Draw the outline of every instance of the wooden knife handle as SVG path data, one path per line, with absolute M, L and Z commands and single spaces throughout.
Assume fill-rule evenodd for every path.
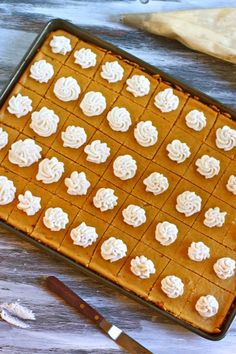
M 46 283 L 49 289 L 60 297 L 67 303 L 76 309 L 76 310 L 84 315 L 94 322 L 94 323 L 99 324 L 103 320 L 103 316 L 99 313 L 86 302 L 80 298 L 77 294 L 70 289 L 61 281 L 57 278 L 53 276 L 50 276 L 46 278 Z

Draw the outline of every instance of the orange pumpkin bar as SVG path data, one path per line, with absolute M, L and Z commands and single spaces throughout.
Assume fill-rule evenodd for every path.
M 17 130 L 13 129 L 12 128 L 2 124 L 0 124 L 0 130 L 2 127 L 3 132 L 6 132 L 8 135 L 8 141 L 6 145 L 2 148 L 0 150 L 0 164 L 4 159 L 6 155 L 7 155 L 10 148 L 13 142 L 14 143 L 16 141 L 19 135 L 19 133 Z
M 231 175 L 235 176 L 236 174 L 236 162 L 232 161 L 228 166 L 218 182 L 213 192 L 213 195 L 229 204 L 233 207 L 235 207 L 236 203 L 236 195 L 232 192 L 228 190 L 227 185 L 229 183 L 229 179 Z
M 223 240 L 223 244 L 233 250 L 236 251 L 236 236 L 235 238 L 236 232 L 236 227 L 235 223 L 233 224 L 231 224 L 228 231 Z

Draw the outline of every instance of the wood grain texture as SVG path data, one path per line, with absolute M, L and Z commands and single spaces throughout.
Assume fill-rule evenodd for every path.
M 37 319 L 30 330 L 20 330 L 0 321 L 0 353 L 9 354 L 68 353 L 123 353 L 123 351 L 101 333 L 88 321 L 80 316 L 48 292 L 43 285 L 43 276 L 54 275 L 64 281 L 83 298 L 98 309 L 106 318 L 124 330 L 154 353 L 194 354 L 199 352 L 232 354 L 235 350 L 236 342 L 236 322 L 231 328 L 226 338 L 218 343 L 210 342 L 200 338 L 161 316 L 88 277 L 80 273 L 69 265 L 47 254 L 1 228 L 0 233 L 0 301 L 13 301 L 19 299 L 36 313 Z M 0 87 L 7 83 L 10 75 L 41 28 L 49 19 L 60 17 L 69 20 L 158 67 L 208 94 L 226 104 L 236 109 L 235 93 L 236 89 L 236 66 L 190 50 L 175 41 L 153 36 L 124 26 L 119 22 L 119 14 L 133 12 L 166 11 L 204 7 L 235 7 L 235 1 L 209 0 L 202 2 L 195 0 L 150 1 L 146 6 L 136 1 L 115 1 L 103 0 L 83 1 L 71 0 L 63 1 L 49 0 L 44 2 L 37 0 L 24 1 L 2 0 L 0 4 Z

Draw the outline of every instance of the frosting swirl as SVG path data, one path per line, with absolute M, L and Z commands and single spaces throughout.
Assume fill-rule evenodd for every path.
M 48 137 L 55 133 L 57 130 L 59 121 L 59 117 L 56 115 L 54 111 L 49 109 L 46 107 L 42 107 L 40 111 L 36 111 L 32 113 L 31 118 L 30 128 L 37 134 L 40 136 L 44 137 Z
M 212 178 L 220 173 L 220 161 L 214 158 L 207 155 L 204 155 L 200 157 L 202 158 L 197 159 L 195 163 L 195 164 L 197 167 L 197 171 L 203 176 L 207 179 Z
M 37 61 L 30 67 L 30 77 L 40 83 L 46 83 L 52 78 L 54 74 L 54 70 L 53 65 L 44 60 L 45 59 Z
M 124 132 L 128 131 L 128 130 L 132 123 L 130 114 L 127 109 L 123 107 L 119 108 L 120 107 L 115 107 L 110 111 L 108 112 L 107 117 L 108 122 L 111 129 L 115 131 Z
M 228 179 L 226 186 L 227 190 L 232 193 L 234 194 L 232 195 L 236 195 L 236 177 L 235 175 L 231 175 Z
M 207 246 L 201 241 L 197 242 L 192 242 L 190 246 L 188 248 L 188 257 L 192 260 L 198 262 L 200 262 L 209 258 L 210 258 L 210 248 Z
M 72 126 L 74 125 L 66 127 L 66 130 L 61 133 L 61 137 L 63 141 L 63 146 L 75 149 L 77 149 L 87 142 L 87 135 L 84 128 L 77 126 Z
M 185 116 L 185 122 L 188 127 L 198 132 L 205 128 L 206 126 L 206 118 L 203 112 L 202 112 L 195 109 L 191 111 Z
M 14 200 L 16 191 L 16 187 L 14 185 L 13 181 L 9 180 L 6 176 L 0 176 L 0 205 L 6 205 L 10 203 Z
M 65 55 L 72 50 L 70 39 L 64 36 L 58 36 L 54 35 L 52 40 L 51 40 L 49 44 L 53 53 L 58 54 Z
M 197 301 L 195 305 L 195 308 L 199 315 L 205 318 L 209 318 L 217 314 L 219 308 L 219 304 L 216 298 L 212 295 L 207 295 L 205 296 L 201 296 Z
M 87 117 L 97 116 L 103 113 L 106 108 L 106 99 L 101 92 L 89 91 L 84 96 L 80 104 L 80 107 L 84 115 L 89 116 Z
M 235 260 L 229 257 L 224 257 L 219 259 L 218 259 L 214 265 L 213 264 L 213 268 L 216 274 L 219 278 L 224 280 L 230 278 L 235 275 L 236 264 Z
M 167 176 L 166 178 L 163 174 L 156 172 L 152 172 L 148 177 L 143 180 L 143 182 L 146 187 L 146 191 L 149 192 L 154 193 L 152 194 L 157 195 L 161 194 L 166 191 L 169 187 L 169 184 Z
M 178 195 L 177 198 L 176 210 L 181 213 L 182 213 L 187 217 L 189 217 L 198 212 L 201 210 L 201 205 L 202 201 L 201 197 L 196 194 L 195 192 L 186 191 L 181 194 Z
M 110 62 L 106 62 L 106 63 L 102 65 L 101 77 L 106 80 L 110 83 L 115 83 L 122 80 L 124 74 L 124 70 L 122 66 L 117 62 L 119 61 L 114 61 Z
M 50 158 L 46 158 L 42 160 L 39 164 L 38 168 L 38 172 L 36 176 L 37 181 L 42 181 L 42 183 L 47 184 L 49 184 L 54 183 L 59 181 L 61 177 L 64 172 L 64 163 L 59 161 L 56 157 L 52 157 Z
M 154 126 L 153 125 L 151 121 L 140 121 L 134 130 L 134 136 L 136 140 L 141 146 L 145 147 L 154 146 L 158 139 L 158 132 L 156 127 Z
M 0 127 L 0 150 L 2 150 L 8 143 L 8 136 L 9 138 L 8 132 L 4 131 L 2 127 Z
M 95 227 L 88 226 L 85 222 L 82 222 L 80 225 L 75 228 L 72 229 L 70 233 L 70 236 L 73 241 L 73 244 L 77 246 L 82 246 L 80 247 L 86 248 L 92 245 L 97 240 L 98 236 L 97 232 Z
M 176 298 L 183 295 L 184 291 L 184 284 L 180 278 L 174 275 L 169 275 L 167 276 L 161 280 L 161 288 L 164 293 L 170 298 Z
M 8 154 L 8 158 L 10 162 L 19 166 L 20 167 L 26 167 L 30 166 L 36 162 L 41 158 L 41 154 L 42 148 L 38 145 L 37 145 L 33 139 L 26 139 L 24 140 L 19 140 L 12 144 Z
M 131 78 L 127 79 L 126 83 L 127 85 L 126 90 L 131 93 L 132 93 L 134 97 L 142 97 L 148 95 L 150 90 L 150 81 L 143 75 L 133 75 Z
M 80 50 L 76 51 L 75 50 L 74 56 L 75 60 L 74 63 L 79 65 L 84 69 L 90 68 L 95 66 L 96 64 L 96 58 L 97 56 L 91 49 L 87 48 L 81 48 Z
M 218 128 L 216 131 L 216 142 L 215 140 L 216 145 L 219 149 L 223 149 L 225 151 L 229 151 L 236 147 L 236 130 L 229 127 L 229 126 L 226 125 L 221 128 Z
M 166 113 L 173 111 L 177 109 L 179 105 L 179 97 L 174 94 L 172 88 L 167 88 L 162 91 L 161 91 L 155 96 L 154 101 L 154 105 L 158 108 L 159 108 L 161 112 Z
M 113 169 L 114 175 L 122 180 L 126 180 L 131 179 L 135 176 L 137 169 L 137 164 L 136 162 L 131 155 L 121 155 L 116 158 L 113 163 Z
M 183 163 L 191 154 L 190 148 L 189 147 L 186 143 L 182 143 L 180 140 L 176 139 L 167 145 L 166 149 L 168 152 L 168 156 L 171 160 L 177 162 L 179 165 L 179 163 Z
M 221 212 L 218 206 L 214 208 L 209 208 L 205 213 L 205 218 L 203 222 L 205 226 L 210 227 L 208 228 L 217 227 L 222 227 L 225 222 L 225 219 L 227 212 Z
M 163 221 L 165 222 L 161 222 L 156 225 L 155 234 L 155 238 L 160 244 L 164 246 L 168 246 L 176 241 L 178 234 L 178 229 L 176 225 L 167 221 Z
M 27 190 L 26 190 L 24 194 L 20 194 L 18 197 L 19 203 L 18 202 L 17 207 L 20 211 L 21 210 L 27 214 L 28 216 L 32 216 L 36 214 L 41 208 L 41 198 L 36 196 L 32 195 L 31 191 Z
M 54 86 L 54 90 L 53 91 L 56 97 L 60 100 L 64 102 L 67 102 L 77 100 L 81 92 L 80 86 L 79 85 L 77 81 L 73 77 L 69 76 L 70 77 L 62 77 L 57 80 Z
M 130 268 L 132 273 L 141 279 L 145 279 L 150 278 L 151 274 L 154 274 L 156 271 L 154 264 L 152 261 L 143 255 L 139 256 L 137 256 L 131 260 L 131 266 Z
M 138 227 L 146 222 L 146 214 L 145 209 L 133 204 L 131 204 L 126 207 L 126 208 L 122 210 L 123 221 L 127 224 L 133 227 Z
M 49 208 L 48 208 L 45 213 L 43 218 L 43 222 L 46 227 L 52 231 L 59 231 L 66 228 L 66 226 L 69 221 L 68 214 L 65 212 L 64 212 L 62 208 L 58 207 L 52 208 L 53 207 Z
M 77 171 L 73 171 L 70 176 L 70 177 L 65 178 L 65 182 L 64 180 L 65 185 L 68 189 L 67 188 L 67 193 L 71 195 L 76 195 L 81 196 L 86 195 L 88 190 L 91 185 L 91 184 L 88 180 L 85 173 L 83 172 L 78 173 Z
M 104 241 L 101 246 L 101 254 L 102 258 L 111 262 L 114 262 L 119 260 L 125 257 L 127 252 L 127 245 L 120 239 L 118 239 L 114 237 L 110 237 L 110 238 Z
M 96 194 L 93 198 L 93 203 L 96 208 L 101 209 L 99 210 L 103 212 L 105 211 L 114 209 L 114 208 L 117 204 L 118 197 L 114 194 L 114 190 L 110 188 L 100 188 L 96 193 Z
M 23 96 L 19 93 L 15 96 L 13 96 L 9 99 L 7 108 L 8 112 L 14 115 L 18 118 L 20 118 L 26 115 L 30 112 L 32 111 L 32 100 L 27 96 Z
M 90 144 L 85 146 L 84 151 L 87 155 L 86 160 L 90 162 L 98 164 L 106 162 L 106 161 L 110 155 L 110 152 L 111 150 L 105 142 L 101 142 L 101 140 L 95 140 L 90 143 Z

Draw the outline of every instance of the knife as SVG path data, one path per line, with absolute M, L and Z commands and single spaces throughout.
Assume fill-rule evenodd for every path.
M 61 281 L 57 278 L 53 276 L 46 277 L 46 284 L 49 289 L 63 299 L 67 303 L 73 307 L 88 318 L 94 323 L 103 331 L 114 341 L 122 347 L 128 352 L 132 354 L 153 354 L 140 344 L 126 334 L 120 329 L 108 321 L 98 312 L 85 301 L 81 298 Z

